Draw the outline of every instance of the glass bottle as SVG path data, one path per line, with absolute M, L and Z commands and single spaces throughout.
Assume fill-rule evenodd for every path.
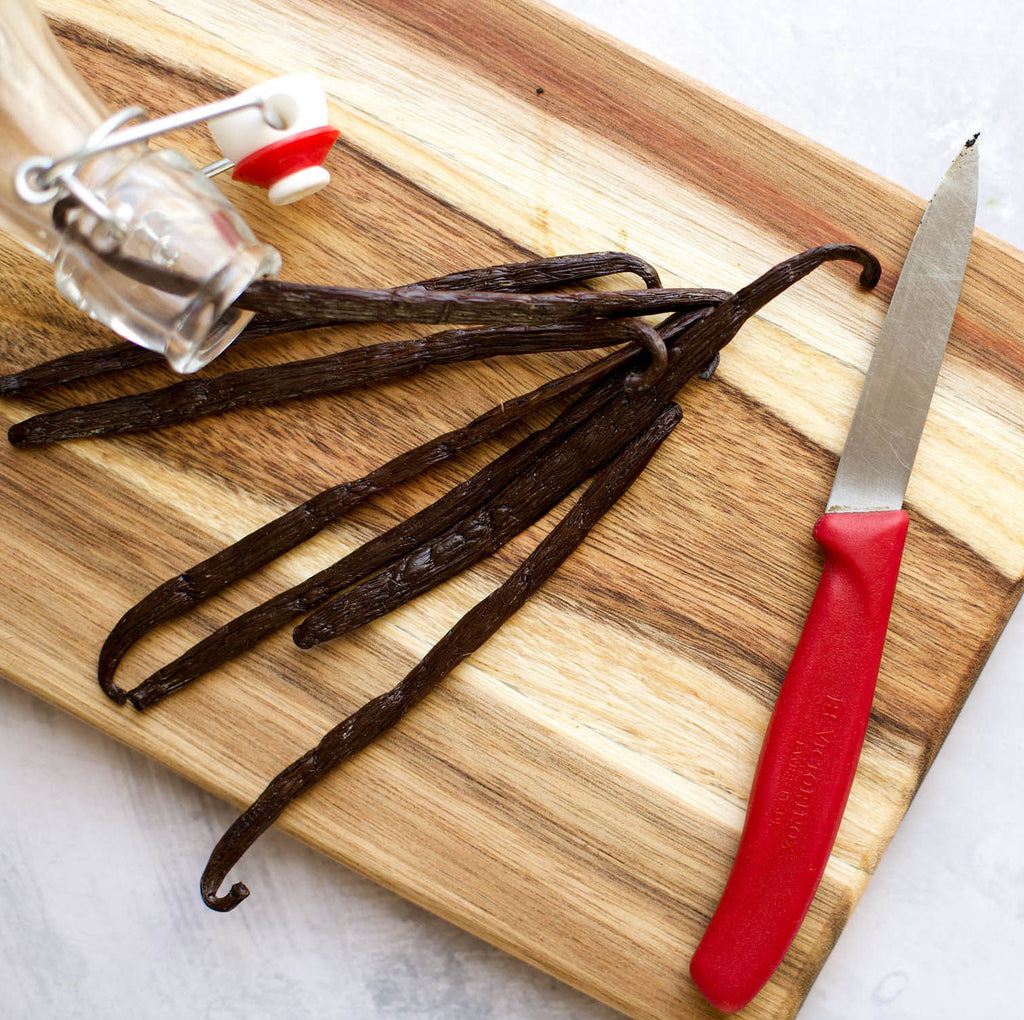
M 253 279 L 277 274 L 281 262 L 276 250 L 258 241 L 239 213 L 212 182 L 174 150 L 153 151 L 142 141 L 104 151 L 64 167 L 66 157 L 89 150 L 128 118 L 143 113 L 135 108 L 113 118 L 67 60 L 32 0 L 3 0 L 0 10 L 0 229 L 54 265 L 57 289 L 83 311 L 131 341 L 164 354 L 172 368 L 183 373 L 196 370 L 223 350 L 252 317 L 231 304 Z

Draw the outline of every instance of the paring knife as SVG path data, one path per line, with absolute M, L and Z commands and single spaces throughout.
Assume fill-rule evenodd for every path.
M 901 506 L 952 325 L 966 268 L 976 213 L 978 164 L 975 136 L 959 152 L 927 209 L 910 247 L 864 382 L 824 515 L 813 531 L 823 551 L 823 573 L 770 720 L 756 772 L 738 852 L 722 896 L 690 965 L 692 979 L 710 1003 L 723 1012 L 734 1012 L 746 1005 L 776 971 L 810 906 L 839 828 L 867 727 L 909 520 Z

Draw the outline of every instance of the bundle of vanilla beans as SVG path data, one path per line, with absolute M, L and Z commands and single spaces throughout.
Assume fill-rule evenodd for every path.
M 617 253 L 578 255 L 468 271 L 389 290 L 373 291 L 263 281 L 252 285 L 237 303 L 256 314 L 239 340 L 354 321 L 445 323 L 456 327 L 416 340 L 384 343 L 308 360 L 180 381 L 162 389 L 42 414 L 10 427 L 10 443 L 23 446 L 153 429 L 251 404 L 266 404 L 363 385 L 459 361 L 524 353 L 614 348 L 612 352 L 396 457 L 362 478 L 335 485 L 155 588 L 118 621 L 99 654 L 98 681 L 111 700 L 143 710 L 245 651 L 271 632 L 292 623 L 294 642 L 304 649 L 346 634 L 408 602 L 495 552 L 586 482 L 582 496 L 503 584 L 465 614 L 399 683 L 340 722 L 313 748 L 279 773 L 217 843 L 201 879 L 202 897 L 213 910 L 230 910 L 249 893 L 240 882 L 218 894 L 228 872 L 293 799 L 397 722 L 486 640 L 544 583 L 633 482 L 682 416 L 675 395 L 695 373 L 709 378 L 721 350 L 758 309 L 824 262 L 845 259 L 861 266 L 860 285 L 874 287 L 880 270 L 873 256 L 854 245 L 830 245 L 810 249 L 775 266 L 737 292 L 661 288 L 657 273 L 640 259 Z M 432 504 L 321 571 L 228 622 L 129 690 L 113 679 L 124 656 L 139 639 L 297 546 L 377 493 L 400 484 L 552 406 L 559 413 Z M 0 394 L 19 395 L 156 360 L 158 356 L 128 344 L 76 354 L 0 378 Z M 636 273 L 646 289 L 544 293 L 545 289 L 619 273 Z M 656 327 L 639 317 L 668 313 Z

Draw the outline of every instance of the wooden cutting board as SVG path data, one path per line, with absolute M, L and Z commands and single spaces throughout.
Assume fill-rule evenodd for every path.
M 277 74 L 308 68 L 322 77 L 342 139 L 329 158 L 333 188 L 304 205 L 276 210 L 237 184 L 224 185 L 259 233 L 284 253 L 285 278 L 378 287 L 529 256 L 625 248 L 655 263 L 667 284 L 736 288 L 798 249 L 836 240 L 863 243 L 883 261 L 883 282 L 871 295 L 858 291 L 850 267 L 826 267 L 772 304 L 728 347 L 716 378 L 683 391 L 684 420 L 635 487 L 535 600 L 398 727 L 287 811 L 280 826 L 313 846 L 636 1018 L 712 1016 L 687 977 L 688 961 L 725 881 L 766 720 L 818 579 L 819 554 L 811 538 L 896 275 L 925 203 L 731 102 L 533 2 L 181 0 L 50 0 L 44 5 L 69 53 L 112 107 L 143 101 L 155 115 L 195 105 Z M 110 705 L 92 679 L 99 645 L 120 614 L 156 584 L 323 488 L 367 470 L 581 360 L 565 355 L 439 369 L 399 383 L 267 409 L 241 411 L 158 433 L 3 454 L 0 539 L 6 583 L 0 622 L 1 673 L 240 805 L 354 707 L 395 683 L 447 628 L 516 564 L 549 525 L 538 526 L 480 568 L 346 640 L 303 653 L 283 633 L 143 715 Z M 780 970 L 745 1016 L 792 1017 L 868 880 L 1018 597 L 1024 565 L 1024 377 L 1019 336 L 1024 320 L 1022 255 L 978 233 L 949 350 L 907 499 L 912 523 L 866 747 L 834 853 L 808 918 Z M 152 638 L 127 660 L 121 680 L 135 682 L 219 621 L 321 566 L 435 496 L 481 460 L 472 458 L 381 499 L 191 619 Z M 0 367 L 6 372 L 108 338 L 53 297 L 48 269 L 9 246 L 1 251 Z M 229 351 L 211 372 L 421 333 L 412 328 L 353 326 Z M 0 401 L 5 426 L 42 409 L 160 384 L 167 374 L 157 368 L 32 399 Z M 216 155 L 199 129 L 176 139 L 200 163 Z

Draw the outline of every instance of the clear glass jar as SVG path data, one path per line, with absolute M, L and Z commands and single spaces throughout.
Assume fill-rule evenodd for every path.
M 41 156 L 56 161 L 83 149 L 111 116 L 66 59 L 32 0 L 2 0 L 0 11 L 0 228 L 55 265 L 57 289 L 78 307 L 128 340 L 162 353 L 177 372 L 193 372 L 221 352 L 251 319 L 251 313 L 234 310 L 231 303 L 257 277 L 276 275 L 281 265 L 277 251 L 259 242 L 241 216 L 211 181 L 174 150 L 152 151 L 143 142 L 99 154 L 71 169 L 75 180 L 112 215 L 110 222 L 81 206 L 54 219 L 54 206 L 64 192 L 55 188 L 50 199 L 27 203 L 16 188 L 15 175 L 26 160 Z M 175 284 L 145 282 L 138 273 L 124 272 L 126 264 L 164 270 Z

